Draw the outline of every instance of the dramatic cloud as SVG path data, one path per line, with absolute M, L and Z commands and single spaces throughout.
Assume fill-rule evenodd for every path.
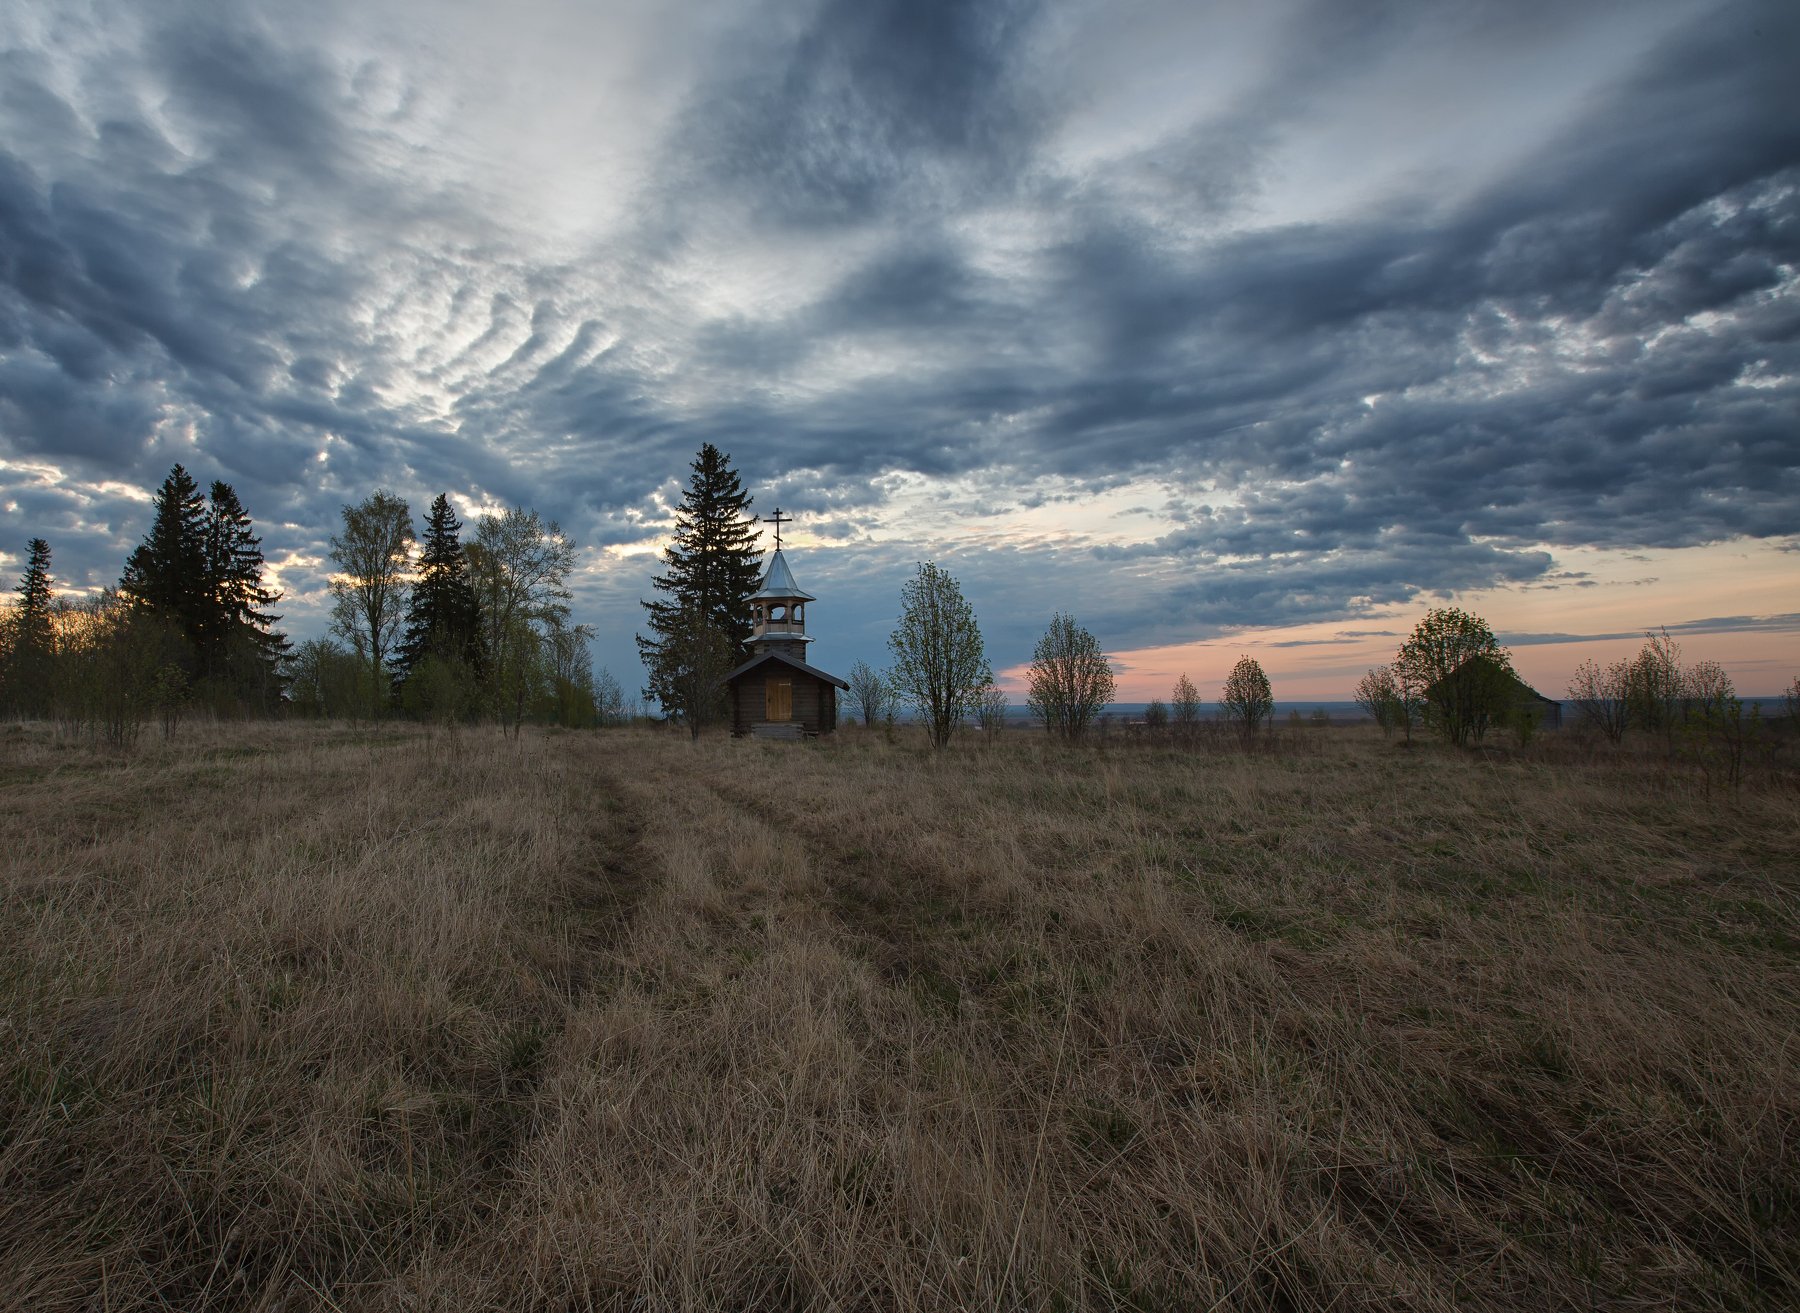
M 864 0 L 667 4 L 411 5 L 15 5 L 0 20 L 0 486 L 10 554 L 42 533 L 65 581 L 106 584 L 146 525 L 146 495 L 174 461 L 235 483 L 279 563 L 292 626 L 313 631 L 338 506 L 387 485 L 420 507 L 446 489 L 467 514 L 523 503 L 561 520 L 589 550 L 579 596 L 607 662 L 631 676 L 630 629 L 687 463 L 704 440 L 730 450 L 758 500 L 801 514 L 799 570 L 843 660 L 877 659 L 902 576 L 925 555 L 949 561 L 976 601 L 1002 665 L 1017 659 L 1054 608 L 1073 609 L 1115 649 L 1194 641 L 1245 627 L 1389 618 L 1395 607 L 1473 589 L 1597 587 L 1558 553 L 1775 541 L 1793 533 L 1800 481 L 1800 11 L 1778 4 L 1255 6 Z

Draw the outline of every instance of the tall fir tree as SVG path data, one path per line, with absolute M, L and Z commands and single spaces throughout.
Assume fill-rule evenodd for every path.
M 19 598 L 15 615 L 21 641 L 38 643 L 47 647 L 50 634 L 50 614 L 52 595 L 50 568 L 51 550 L 47 541 L 39 537 L 29 540 L 26 568 L 15 591 Z
M 267 611 L 281 596 L 263 586 L 264 558 L 248 514 L 230 484 L 215 480 L 206 499 L 191 476 L 177 463 L 155 496 L 152 530 L 128 558 L 119 589 L 130 601 L 169 624 L 183 641 L 182 664 L 188 677 L 206 681 L 211 690 L 229 703 L 273 709 L 279 699 L 289 642 L 271 627 L 278 618 Z
M 407 681 L 425 659 L 434 657 L 462 670 L 471 689 L 479 687 L 486 665 L 478 602 L 471 582 L 469 562 L 459 537 L 462 526 L 445 494 L 439 493 L 429 511 L 403 636 L 393 659 L 397 698 L 403 698 Z
M 16 589 L 18 599 L 11 616 L 11 631 L 4 646 L 5 664 L 0 670 L 0 699 L 9 709 L 25 715 L 38 715 L 48 709 L 52 642 L 50 548 L 46 540 L 35 537 L 29 541 L 26 568 Z
M 128 558 L 119 589 L 132 601 L 173 623 L 191 647 L 190 664 L 198 669 L 208 631 L 217 627 L 208 560 L 208 518 L 204 500 L 193 478 L 177 462 L 153 499 L 154 517 L 150 533 Z
M 265 565 L 259 537 L 252 530 L 252 521 L 231 485 L 215 480 L 210 486 L 206 539 L 206 573 L 210 603 L 200 636 L 201 658 L 208 676 L 225 682 L 233 693 L 271 709 L 280 696 L 282 670 L 292 646 L 272 625 L 281 618 L 265 610 L 280 600 L 281 593 L 266 588 L 262 579 Z
M 654 588 L 668 598 L 643 601 L 651 634 L 636 639 L 648 676 L 645 695 L 658 701 L 667 712 L 679 712 L 685 707 L 686 659 L 695 647 L 687 638 L 697 623 L 722 635 L 734 666 L 747 657 L 751 622 L 747 600 L 760 586 L 761 569 L 755 517 L 746 513 L 751 502 L 726 454 L 706 443 L 691 466 L 692 475 L 677 512 L 674 539 L 664 553 L 665 573 L 652 579 Z

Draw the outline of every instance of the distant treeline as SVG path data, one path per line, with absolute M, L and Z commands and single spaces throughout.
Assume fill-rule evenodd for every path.
M 12 718 L 53 718 L 115 743 L 128 743 L 150 722 L 172 735 L 182 716 L 197 711 L 230 718 L 284 714 L 370 718 L 393 716 L 448 722 L 491 718 L 512 729 L 526 722 L 592 727 L 627 717 L 619 682 L 591 665 L 591 627 L 570 623 L 566 579 L 575 561 L 575 544 L 554 524 L 523 508 L 481 517 L 468 545 L 447 496 L 438 495 L 417 540 L 406 501 L 383 490 L 343 510 L 342 532 L 332 538 L 332 635 L 295 645 L 277 628 L 279 593 L 265 583 L 266 563 L 250 517 L 230 484 L 215 480 L 206 494 L 178 463 L 156 492 L 150 530 L 126 560 L 118 585 L 78 601 L 55 595 L 50 543 L 34 537 L 13 600 L 0 614 L 0 712 Z

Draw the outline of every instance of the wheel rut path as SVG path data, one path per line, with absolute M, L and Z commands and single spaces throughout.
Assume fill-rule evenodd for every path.
M 618 968 L 643 903 L 661 884 L 661 871 L 646 841 L 646 809 L 656 805 L 651 790 L 603 764 L 583 774 L 581 807 L 587 812 L 581 851 L 564 879 L 560 910 L 572 952 L 567 985 L 575 996 L 598 988 Z
M 921 931 L 928 928 L 933 916 L 922 906 L 950 892 L 938 889 L 936 872 L 910 869 L 903 853 L 872 851 L 847 835 L 828 817 L 795 805 L 747 782 L 712 780 L 706 786 L 722 804 L 760 822 L 773 824 L 804 847 L 807 862 L 822 884 L 817 907 L 856 950 L 890 981 L 906 978 L 915 969 Z M 900 890 L 910 888 L 917 897 L 907 897 Z

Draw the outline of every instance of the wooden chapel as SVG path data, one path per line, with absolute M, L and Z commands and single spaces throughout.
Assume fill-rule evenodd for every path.
M 778 507 L 774 515 L 775 551 L 759 590 L 748 599 L 752 623 L 749 659 L 725 676 L 733 735 L 793 739 L 832 733 L 837 726 L 837 692 L 848 689 L 848 682 L 806 663 L 807 645 L 814 640 L 806 633 L 805 608 L 815 598 L 798 587 L 781 549 L 780 528 L 785 520 Z

